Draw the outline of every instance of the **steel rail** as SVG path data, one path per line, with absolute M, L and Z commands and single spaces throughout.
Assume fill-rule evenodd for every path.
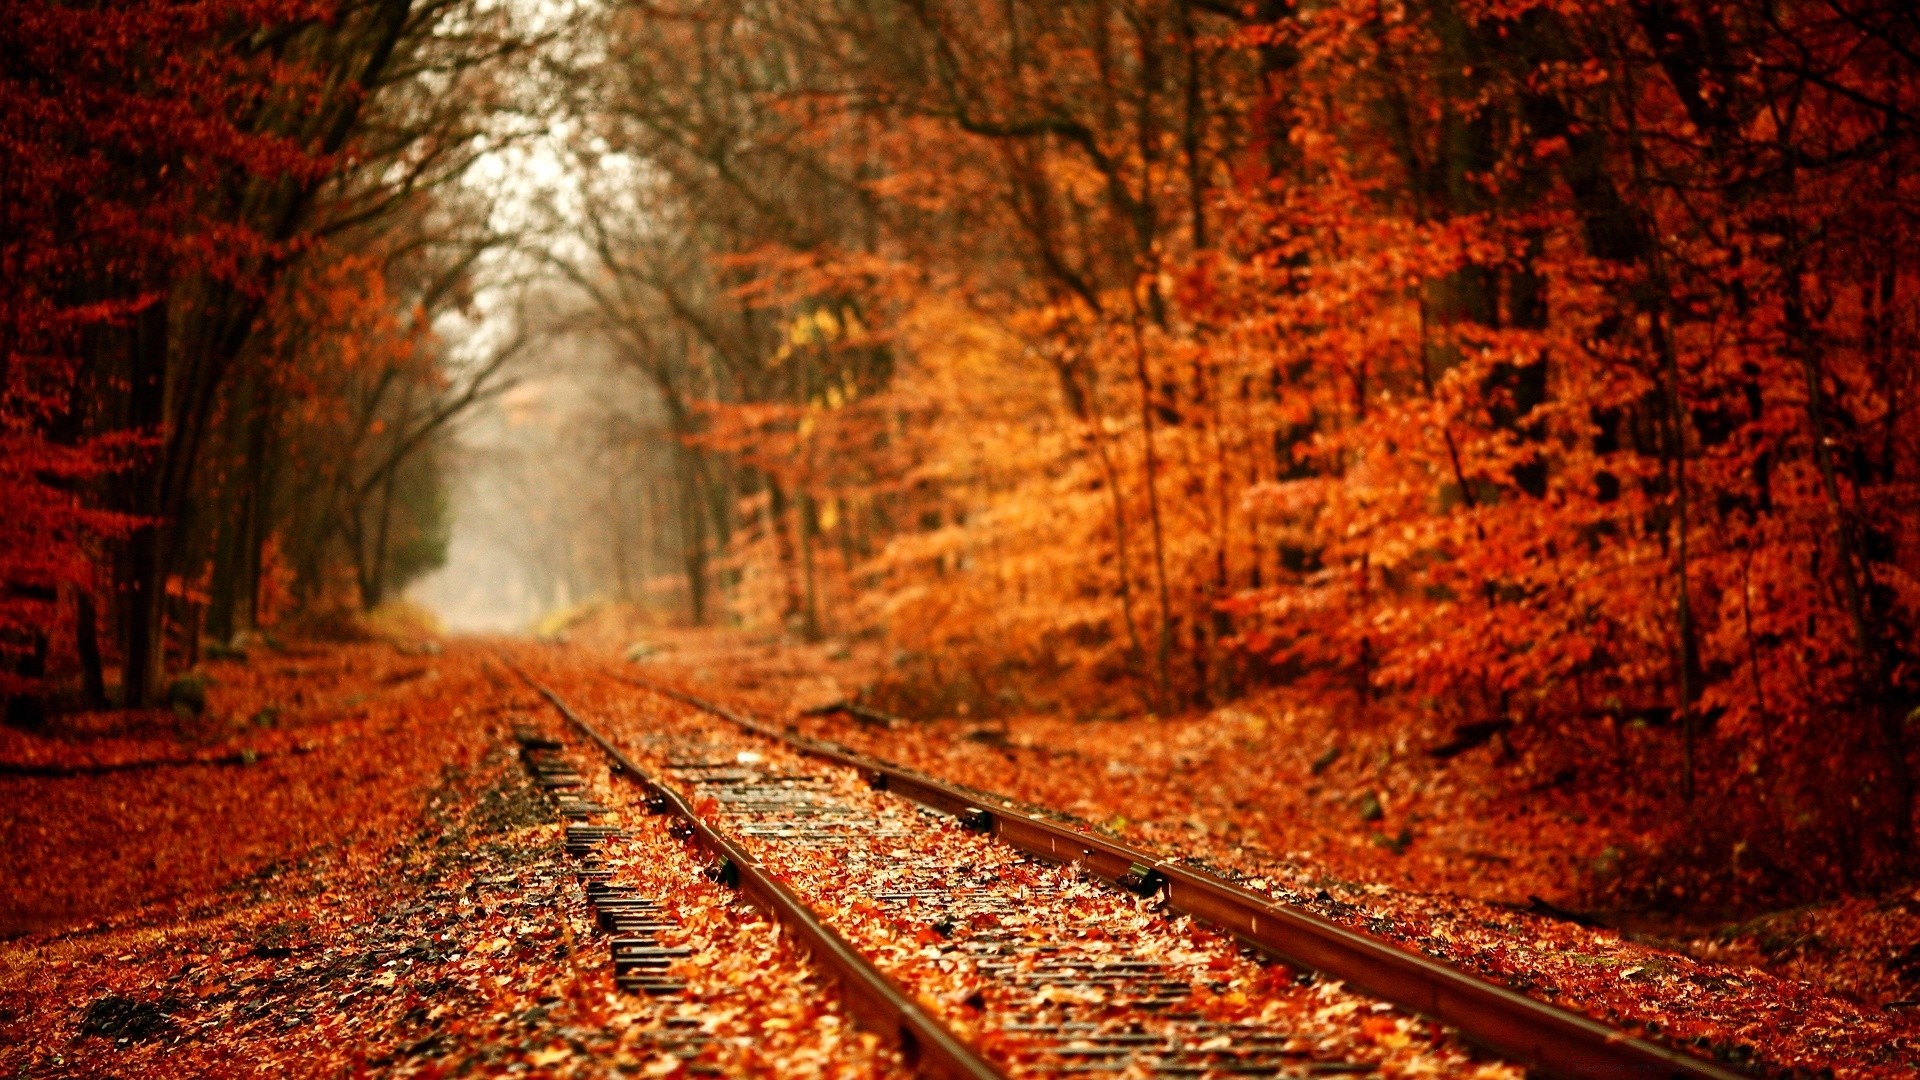
M 612 678 L 720 717 L 744 729 L 864 773 L 874 785 L 962 819 L 972 828 L 995 835 L 1024 852 L 1055 862 L 1079 862 L 1098 877 L 1139 894 L 1161 893 L 1169 907 L 1224 930 L 1288 964 L 1317 971 L 1407 1010 L 1458 1029 L 1466 1039 L 1542 1075 L 1575 1080 L 1666 1078 L 1673 1080 L 1739 1080 L 1747 1074 L 1633 1036 L 1495 984 L 1453 966 L 1337 924 L 1309 910 L 1253 892 L 1173 859 L 1032 813 L 1004 797 L 971 792 L 837 744 L 805 737 L 671 686 L 612 671 Z
M 606 754 L 616 773 L 639 785 L 645 797 L 692 828 L 691 838 L 718 860 L 718 871 L 753 905 L 785 925 L 842 986 L 855 1021 L 895 1043 L 916 1075 L 944 1080 L 1004 1080 L 1006 1075 L 919 1007 L 901 986 L 875 967 L 841 936 L 818 918 L 797 895 L 776 880 L 752 855 L 702 821 L 678 793 L 654 780 L 600 731 L 572 710 L 563 699 L 514 663 L 501 660 Z

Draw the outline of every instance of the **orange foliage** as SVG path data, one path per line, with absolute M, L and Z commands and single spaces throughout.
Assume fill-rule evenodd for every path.
M 1678 859 L 1716 864 L 1758 849 L 1790 890 L 1894 871 L 1912 849 L 1913 770 L 1906 726 L 1920 695 L 1914 427 L 1914 196 L 1911 27 L 1868 0 L 1761 12 L 1745 3 L 1605 9 L 1538 3 L 1266 5 L 999 5 L 954 1 L 920 6 L 912 24 L 742 19 L 736 48 L 768 56 L 810 41 L 836 77 L 755 89 L 766 139 L 873 201 L 871 233 L 813 216 L 806 197 L 781 203 L 834 239 L 801 240 L 739 226 L 717 253 L 736 297 L 788 326 L 769 368 L 810 356 L 805 393 L 778 401 L 743 390 L 707 405 L 703 444 L 800 496 L 747 503 L 733 554 L 745 617 L 771 623 L 805 605 L 807 630 L 884 633 L 929 706 L 1184 709 L 1285 680 L 1335 708 L 1373 710 L 1434 744 L 1452 728 L 1519 724 L 1576 746 L 1632 725 L 1666 732 L 1675 755 L 1640 781 L 1652 795 L 1734 801 L 1743 813 L 1660 837 Z M 841 387 L 851 348 L 885 348 L 884 378 Z M 852 305 L 861 315 L 853 345 L 814 325 Z

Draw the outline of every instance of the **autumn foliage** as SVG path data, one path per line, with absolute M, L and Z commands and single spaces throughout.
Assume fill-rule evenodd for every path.
M 600 71 L 608 95 L 587 161 L 647 160 L 650 172 L 603 174 L 597 254 L 575 272 L 677 408 L 682 442 L 702 450 L 681 515 L 689 547 L 727 553 L 714 569 L 741 618 L 806 634 L 879 632 L 897 648 L 895 700 L 923 710 L 1186 709 L 1279 682 L 1448 754 L 1516 742 L 1621 758 L 1627 782 L 1676 808 L 1658 847 L 1756 893 L 1869 882 L 1911 864 L 1913 781 L 1908 724 L 1920 692 L 1916 659 L 1914 351 L 1915 20 L 1895 4 L 1178 2 L 814 4 L 792 9 L 714 1 L 615 8 L 608 25 L 634 52 Z M 1693 900 L 1652 874 L 1629 889 L 1666 903 Z M 643 231 L 617 211 L 649 206 Z
M 463 278 L 488 242 L 444 187 L 478 152 L 471 137 L 493 98 L 484 87 L 437 104 L 516 40 L 506 15 L 466 3 L 377 0 L 210 0 L 189 4 L 144 1 L 103 6 L 0 3 L 0 441 L 0 482 L 8 511 L 0 531 L 0 685 L 13 719 L 30 722 L 73 683 L 83 705 L 151 705 L 165 697 L 171 674 L 196 662 L 204 636 L 223 646 L 267 624 L 290 579 L 309 603 L 326 604 L 357 582 L 365 605 L 434 557 L 394 557 L 390 549 L 436 533 L 430 442 L 452 404 L 486 389 L 445 378 L 425 324 L 467 299 Z
M 241 644 L 285 609 L 374 608 L 444 556 L 446 428 L 504 388 L 531 325 L 506 316 L 457 356 L 440 331 L 475 314 L 475 280 L 542 268 L 523 301 L 586 329 L 651 389 L 647 412 L 610 435 L 647 507 L 641 558 L 619 520 L 602 526 L 623 591 L 675 575 L 682 614 L 816 639 L 867 635 L 888 644 L 887 703 L 922 714 L 1176 714 L 1273 687 L 1437 757 L 1541 751 L 1669 811 L 1650 843 L 1707 884 L 1651 873 L 1620 891 L 1665 903 L 1871 884 L 1911 868 L 1916 637 L 1914 149 L 1920 24 L 1884 0 L 1563 2 L 1278 0 L 887 0 L 606 2 L 551 16 L 473 0 L 224 0 L 84 6 L 0 1 L 0 650 L 12 718 L 30 722 L 47 702 L 157 704 L 206 644 Z M 475 161 L 537 135 L 567 165 L 568 189 L 509 221 L 469 179 Z

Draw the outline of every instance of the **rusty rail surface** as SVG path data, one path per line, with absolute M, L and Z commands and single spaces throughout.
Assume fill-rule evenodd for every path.
M 513 663 L 502 661 L 604 752 L 619 775 L 640 786 L 645 797 L 690 827 L 693 840 L 719 861 L 717 869 L 748 901 L 782 923 L 840 984 L 855 1021 L 895 1043 L 911 1068 L 919 1075 L 944 1080 L 1004 1080 L 1004 1074 L 917 1005 L 899 985 L 879 970 L 813 913 L 797 895 L 776 880 L 750 854 L 700 820 L 678 793 L 654 781 L 595 727 L 573 711 L 562 698 Z
M 1170 858 L 1030 812 L 1008 799 L 971 792 L 836 744 L 808 738 L 671 686 L 613 671 L 612 678 L 731 721 L 743 729 L 865 773 L 873 784 L 934 809 L 950 813 L 1028 853 L 1055 862 L 1077 861 L 1101 879 L 1139 894 L 1161 893 L 1169 907 L 1227 931 L 1284 962 L 1313 970 L 1420 1015 L 1455 1027 L 1470 1041 L 1540 1074 L 1570 1080 L 1619 1080 L 1650 1077 L 1677 1080 L 1738 1080 L 1747 1074 L 1621 1032 L 1589 1018 L 1533 999 L 1392 943 L 1345 928 L 1301 907 L 1276 901 Z

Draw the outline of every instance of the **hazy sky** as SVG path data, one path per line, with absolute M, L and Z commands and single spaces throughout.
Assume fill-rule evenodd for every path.
M 409 586 L 407 597 L 431 610 L 452 631 L 522 631 L 555 605 L 573 600 L 540 572 L 546 531 L 537 527 L 552 506 L 541 505 L 567 493 L 540 484 L 542 457 L 557 453 L 554 426 L 566 422 L 567 365 L 554 365 L 552 351 L 558 342 L 538 345 L 517 366 L 518 385 L 501 398 L 479 406 L 452 429 L 454 448 L 446 460 L 452 527 L 446 565 Z M 513 338 L 522 321 L 551 323 L 551 289 L 530 290 L 528 280 L 550 282 L 544 256 L 575 249 L 582 179 L 578 160 L 568 151 L 578 127 L 541 88 L 536 74 L 529 72 L 524 113 L 502 118 L 499 145 L 478 157 L 463 183 L 486 201 L 492 230 L 518 240 L 489 254 L 476 268 L 475 318 L 451 317 L 436 328 L 447 345 L 450 364 L 472 363 Z M 537 28 L 569 21 L 584 23 L 596 5 L 589 0 L 505 0 L 523 26 Z M 569 41 L 557 46 L 576 59 L 584 42 Z

